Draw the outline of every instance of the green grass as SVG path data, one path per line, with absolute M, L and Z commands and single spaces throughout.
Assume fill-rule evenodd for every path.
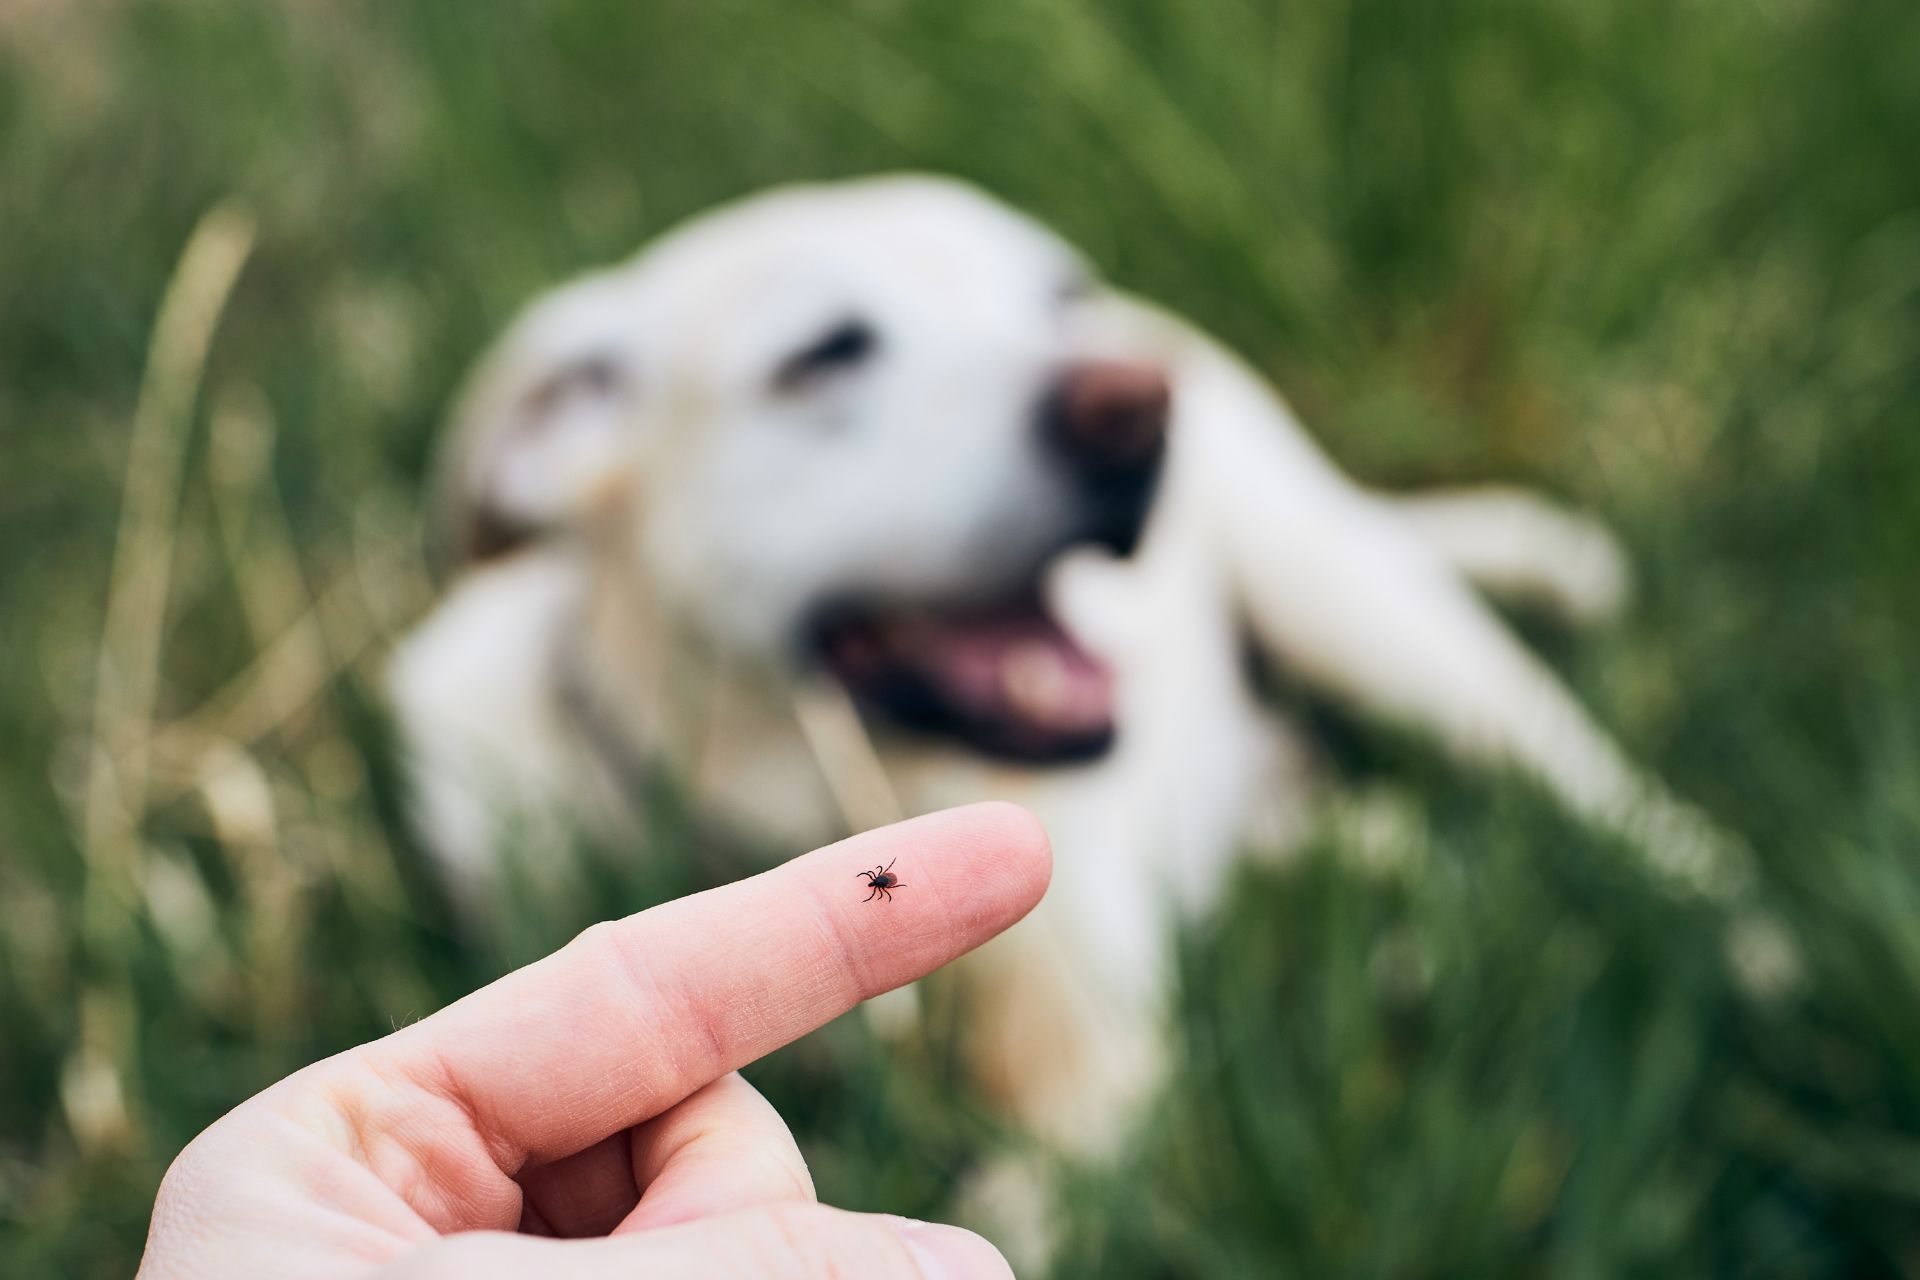
M 0 1274 L 110 1276 L 131 1270 L 158 1175 L 181 1144 L 228 1106 L 297 1065 L 421 1015 L 600 913 L 738 872 L 743 863 L 666 810 L 645 870 L 526 921 L 502 951 L 464 948 L 402 828 L 376 686 L 380 644 L 424 604 L 415 513 L 438 419 L 458 372 L 528 294 L 713 202 L 775 181 L 916 166 L 968 175 L 1061 227 L 1115 279 L 1186 310 L 1270 371 L 1347 466 L 1381 483 L 1522 478 L 1598 511 L 1624 531 L 1644 575 L 1632 617 L 1598 638 L 1547 637 L 1555 661 L 1637 754 L 1755 844 L 1767 900 L 1805 946 L 1803 991 L 1767 1006 L 1733 990 L 1708 909 L 1670 900 L 1534 796 L 1448 771 L 1417 745 L 1365 733 L 1348 763 L 1370 795 L 1406 816 L 1390 859 L 1332 831 L 1290 867 L 1244 872 L 1221 918 L 1182 939 L 1181 1073 L 1123 1168 L 1069 1173 L 1070 1275 L 1872 1276 L 1920 1273 L 1920 145 L 1920 9 L 1905 0 L 1238 2 L 710 0 L 280 4 L 206 0 L 0 8 Z M 321 691 L 224 756 L 217 800 L 170 784 L 113 845 L 81 839 L 96 667 L 133 412 L 162 291 L 202 214 L 227 199 L 251 213 L 258 240 L 214 340 L 155 562 L 173 564 L 153 717 L 189 714 L 323 597 L 323 626 L 275 680 L 319 672 Z M 896 1060 L 846 1019 L 754 1072 L 803 1137 L 824 1196 L 854 1206 L 937 1214 L 996 1129 L 935 1039 Z

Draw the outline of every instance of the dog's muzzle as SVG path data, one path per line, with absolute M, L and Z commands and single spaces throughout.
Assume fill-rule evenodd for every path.
M 961 605 L 839 602 L 818 612 L 809 631 L 810 649 L 863 706 L 902 726 L 955 739 L 987 755 L 1033 763 L 1063 763 L 1094 758 L 1110 748 L 1114 734 L 1114 692 L 1111 674 L 1053 618 L 1042 600 L 1041 579 L 1055 555 L 1073 545 L 1098 544 L 1125 555 L 1135 547 L 1145 526 L 1166 448 L 1171 395 L 1167 376 L 1156 367 L 1115 362 L 1070 365 L 1059 374 L 1041 398 L 1036 421 L 1051 463 L 1067 481 L 1063 499 L 1073 505 L 1060 542 L 1037 559 L 1027 580 L 1002 599 Z
M 1082 540 L 1098 543 L 1124 554 L 1131 552 L 1144 526 L 1165 455 L 1172 396 L 1168 374 L 1156 365 L 1119 361 L 1091 361 L 1067 366 L 1041 400 L 1038 426 L 1046 446 L 1068 472 L 1088 514 Z

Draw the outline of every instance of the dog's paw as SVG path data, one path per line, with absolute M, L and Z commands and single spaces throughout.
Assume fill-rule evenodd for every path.
M 1572 514 L 1562 514 L 1560 527 L 1549 541 L 1555 554 L 1544 564 L 1543 586 L 1550 587 L 1548 604 L 1567 624 L 1579 627 L 1598 625 L 1619 617 L 1631 599 L 1633 584 L 1630 562 L 1616 537 L 1598 522 Z

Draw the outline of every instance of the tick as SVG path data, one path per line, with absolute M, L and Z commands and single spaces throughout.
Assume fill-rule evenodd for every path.
M 858 875 L 866 877 L 872 890 L 864 901 L 872 901 L 876 895 L 891 902 L 891 890 L 905 887 L 890 870 L 894 863 L 890 862 L 884 867 L 877 867 L 872 870 L 859 872 Z

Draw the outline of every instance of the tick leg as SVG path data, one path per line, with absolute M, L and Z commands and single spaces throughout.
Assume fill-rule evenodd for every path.
M 891 870 L 891 867 L 896 860 L 897 862 L 897 855 L 896 858 L 888 863 L 885 868 L 882 869 L 883 873 Z

